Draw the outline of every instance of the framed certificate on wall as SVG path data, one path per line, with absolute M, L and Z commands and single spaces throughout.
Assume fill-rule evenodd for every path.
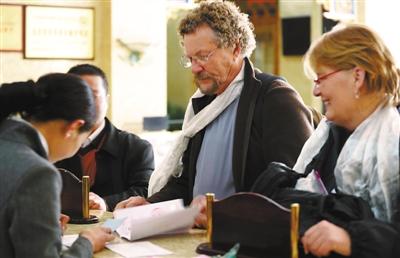
M 0 7 L 0 51 L 22 51 L 23 47 L 23 7 L 20 5 L 7 5 L 1 4 Z
M 45 59 L 94 59 L 94 8 L 88 8 L 54 7 L 46 6 L 25 6 L 25 41 L 24 58 Z

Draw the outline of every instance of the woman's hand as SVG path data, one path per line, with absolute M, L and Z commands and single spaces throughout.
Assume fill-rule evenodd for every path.
M 87 238 L 91 243 L 93 248 L 93 252 L 97 252 L 103 249 L 106 243 L 111 241 L 116 237 L 112 234 L 112 230 L 110 228 L 102 227 L 93 227 L 95 228 L 90 228 L 81 232 L 79 236 Z
M 319 257 L 322 256 L 328 256 L 331 252 L 335 252 L 341 255 L 346 256 L 350 256 L 351 252 L 351 240 L 349 235 L 347 231 L 342 228 L 331 223 L 327 221 L 323 220 L 307 230 L 301 240 L 303 244 L 304 248 L 306 254 L 310 252 L 314 255 Z
M 60 220 L 59 218 L 60 224 L 60 225 L 62 233 L 63 234 L 67 227 L 67 223 L 69 222 L 70 218 L 70 217 L 64 214 L 60 214 Z

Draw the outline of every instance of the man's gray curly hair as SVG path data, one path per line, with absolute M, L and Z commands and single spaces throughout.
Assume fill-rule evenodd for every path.
M 239 8 L 233 3 L 228 1 L 214 0 L 212 1 L 202 1 L 199 6 L 190 11 L 181 21 L 178 29 L 179 33 L 182 38 L 187 34 L 195 32 L 198 27 L 202 25 L 207 25 L 215 32 L 218 42 L 217 43 L 219 47 L 233 47 L 238 43 L 241 48 L 241 53 L 243 57 L 249 57 L 255 48 L 256 46 L 255 36 L 253 32 L 254 28 L 253 24 L 250 22 L 247 14 L 241 12 Z

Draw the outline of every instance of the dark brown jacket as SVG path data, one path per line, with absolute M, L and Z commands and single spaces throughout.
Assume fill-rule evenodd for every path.
M 95 181 L 90 190 L 103 198 L 106 202 L 109 210 L 113 210 L 116 204 L 132 196 L 147 196 L 148 182 L 154 167 L 154 156 L 151 144 L 135 135 L 118 129 L 107 119 L 105 127 L 99 136 L 94 140 L 96 141 L 105 134 L 105 141 L 96 154 L 96 176 Z M 82 171 L 81 160 L 78 153 L 72 157 L 56 163 L 57 167 L 66 169 L 74 173 L 78 178 L 82 178 Z
M 233 157 L 232 161 L 233 175 L 236 192 L 248 191 L 256 179 L 271 161 L 279 161 L 285 163 L 289 166 L 293 166 L 303 146 L 313 130 L 311 113 L 302 101 L 298 93 L 283 80 L 273 80 L 277 78 L 254 70 L 248 59 L 245 58 L 244 86 L 240 96 L 235 124 Z M 196 172 L 196 163 L 200 151 L 205 129 L 203 129 L 191 139 L 183 157 L 183 171 L 180 178 L 171 178 L 167 184 L 161 190 L 150 197 L 147 201 L 156 202 L 179 198 L 183 198 L 186 204 L 190 203 L 193 198 L 192 194 Z M 205 96 L 191 101 L 195 114 L 211 102 L 216 96 Z

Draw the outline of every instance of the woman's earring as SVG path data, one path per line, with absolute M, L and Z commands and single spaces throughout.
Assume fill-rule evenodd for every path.
M 66 135 L 67 138 L 76 137 L 76 132 L 68 132 Z
M 359 92 L 357 89 L 354 94 L 355 98 L 355 99 L 359 99 L 360 95 L 359 97 Z

